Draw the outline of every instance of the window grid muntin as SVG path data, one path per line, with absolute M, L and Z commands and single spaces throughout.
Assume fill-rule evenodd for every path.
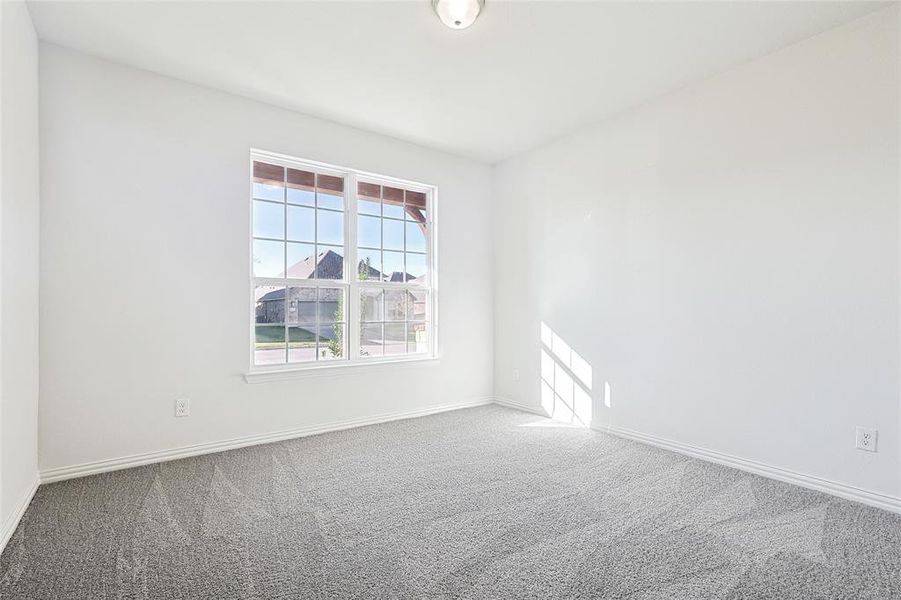
M 340 286 L 345 289 L 344 348 L 344 360 L 351 363 L 374 362 L 357 355 L 360 329 L 355 325 L 353 316 L 359 313 L 359 287 L 363 285 L 390 288 L 409 288 L 417 292 L 426 291 L 428 299 L 425 308 L 426 320 L 405 321 L 405 341 L 407 351 L 414 356 L 437 355 L 437 319 L 434 313 L 437 302 L 437 279 L 435 269 L 435 200 L 437 195 L 434 187 L 372 174 L 337 168 L 319 163 L 253 150 L 251 163 L 258 161 L 281 167 L 340 177 L 344 181 L 343 211 L 319 205 L 317 194 L 316 209 L 344 213 L 344 247 L 316 243 L 315 252 L 317 257 L 321 246 L 328 248 L 343 248 L 345 254 L 341 280 L 257 277 L 250 273 L 255 285 L 266 283 L 285 286 L 326 287 Z M 377 185 L 392 187 L 404 192 L 404 208 L 409 194 L 418 194 L 418 205 L 424 213 L 424 221 L 417 220 L 405 210 L 402 218 L 384 215 L 382 197 L 384 192 L 380 191 L 378 218 L 425 225 L 425 252 L 407 250 L 408 242 L 406 224 L 404 228 L 404 250 L 403 273 L 408 270 L 407 254 L 423 257 L 424 275 L 412 281 L 396 282 L 358 279 L 358 267 L 356 223 L 357 216 L 370 214 L 357 209 L 357 182 L 361 180 Z M 305 243 L 288 238 L 287 205 L 312 208 L 310 204 L 287 201 L 288 185 L 282 185 L 286 208 L 285 221 L 285 239 L 259 238 L 284 243 L 286 252 L 290 243 Z M 424 329 L 428 340 L 419 352 L 415 352 L 416 343 L 410 341 L 413 325 Z M 289 365 L 312 365 L 311 361 Z M 253 370 L 265 371 L 268 367 L 262 366 Z M 253 239 L 253 222 L 251 222 L 251 239 Z M 263 198 L 262 201 L 280 203 Z M 286 330 L 286 348 L 289 336 Z M 289 266 L 285 257 L 285 270 Z

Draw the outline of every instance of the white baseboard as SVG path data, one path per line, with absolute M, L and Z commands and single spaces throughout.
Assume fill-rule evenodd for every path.
M 710 462 L 720 464 L 769 478 L 811 489 L 892 512 L 901 514 L 901 498 L 871 491 L 809 475 L 804 474 L 719 452 L 615 426 L 592 426 L 595 430 L 608 433 Z M 540 408 L 521 404 L 507 398 L 495 398 L 495 403 L 501 405 L 531 413 L 547 416 Z
M 703 460 L 735 468 L 741 470 L 857 502 L 896 513 L 901 513 L 901 498 L 895 497 L 816 477 L 707 449 L 615 426 L 595 426 L 594 429 Z
M 2 525 L 0 528 L 0 554 L 2 552 L 11 538 L 23 516 L 31 502 L 41 481 L 36 473 L 35 476 L 26 493 L 21 500 L 19 504 Z
M 538 415 L 544 417 L 548 417 L 547 413 L 542 408 L 535 406 L 531 406 L 519 403 L 508 398 L 496 397 L 493 403 L 503 406 Z
M 268 433 L 151 452 L 44 470 L 40 474 L 40 483 L 49 483 L 112 471 L 245 447 L 364 426 L 424 416 L 494 403 L 494 399 L 489 397 L 462 402 L 384 414 Z
M 244 447 L 352 428 L 423 416 L 489 404 L 496 404 L 545 417 L 546 413 L 539 407 L 522 404 L 506 398 L 494 397 L 379 415 L 226 440 L 140 454 L 40 471 L 40 483 L 48 483 L 111 471 Z M 594 429 L 704 460 L 818 491 L 897 513 L 901 513 L 901 498 L 882 494 L 722 453 L 615 426 L 596 426 Z M 39 484 L 36 480 L 28 496 L 0 531 L 0 550 L 7 543 Z

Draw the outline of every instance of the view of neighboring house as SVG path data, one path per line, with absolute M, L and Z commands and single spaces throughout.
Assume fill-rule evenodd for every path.
M 328 250 L 315 256 L 308 257 L 290 266 L 287 271 L 287 277 L 291 279 L 302 279 L 339 280 L 343 278 L 344 260 L 343 256 L 332 250 Z M 370 281 L 403 282 L 406 275 L 406 281 L 413 281 L 417 277 L 400 271 L 396 271 L 389 273 L 382 273 L 377 269 L 361 260 L 358 266 L 358 272 L 367 276 L 360 278 Z
M 331 250 L 328 250 L 315 256 L 310 256 L 290 266 L 287 271 L 287 277 L 294 279 L 318 279 L 339 280 L 343 278 L 344 262 L 343 256 Z
M 277 289 L 262 296 L 257 302 L 256 311 L 257 323 L 297 323 L 314 325 L 316 321 L 317 295 L 317 288 L 295 287 Z M 333 288 L 320 288 L 318 303 L 321 310 L 320 321 L 332 321 L 338 310 L 340 302 L 341 290 Z
M 268 324 L 295 323 L 301 326 L 309 325 L 311 336 L 315 327 L 317 305 L 320 311 L 319 320 L 322 323 L 343 319 L 339 315 L 342 292 L 340 288 L 318 288 L 319 295 L 317 300 L 317 288 L 297 287 L 277 288 L 261 296 L 256 301 L 256 324 Z M 331 250 L 309 257 L 288 267 L 288 277 L 294 279 L 314 279 L 337 280 L 343 277 L 344 257 Z M 376 269 L 361 261 L 358 266 L 359 271 L 368 273 L 368 281 L 404 282 L 405 272 L 394 272 L 384 275 Z M 408 297 L 407 302 L 412 312 L 410 320 L 425 320 L 425 304 Z M 331 339 L 335 336 L 334 329 L 320 327 L 320 338 Z M 406 281 L 414 280 L 413 275 L 406 274 Z M 391 307 L 386 306 L 386 314 L 391 314 Z

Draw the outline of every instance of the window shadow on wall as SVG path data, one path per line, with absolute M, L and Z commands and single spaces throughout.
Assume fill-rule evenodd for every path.
M 591 427 L 593 404 L 592 397 L 592 366 L 549 326 L 544 322 L 540 323 L 540 396 L 542 409 L 555 421 L 581 427 Z

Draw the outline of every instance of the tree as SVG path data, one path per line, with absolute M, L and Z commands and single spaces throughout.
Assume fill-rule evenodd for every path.
M 344 326 L 341 324 L 344 319 L 344 299 L 342 293 L 338 300 L 338 304 L 334 316 L 336 324 L 334 326 L 334 337 L 327 342 L 327 347 L 335 357 L 343 357 L 343 340 Z
M 363 259 L 365 260 L 360 261 L 358 267 L 360 280 L 368 280 L 370 275 L 371 265 L 371 260 L 369 256 Z
M 359 278 L 360 281 L 369 280 L 371 271 L 371 257 L 366 257 L 360 261 L 358 266 Z M 362 309 L 360 312 L 360 323 L 361 331 L 363 326 L 362 319 Z M 360 352 L 361 355 L 369 355 L 366 351 L 361 349 Z

